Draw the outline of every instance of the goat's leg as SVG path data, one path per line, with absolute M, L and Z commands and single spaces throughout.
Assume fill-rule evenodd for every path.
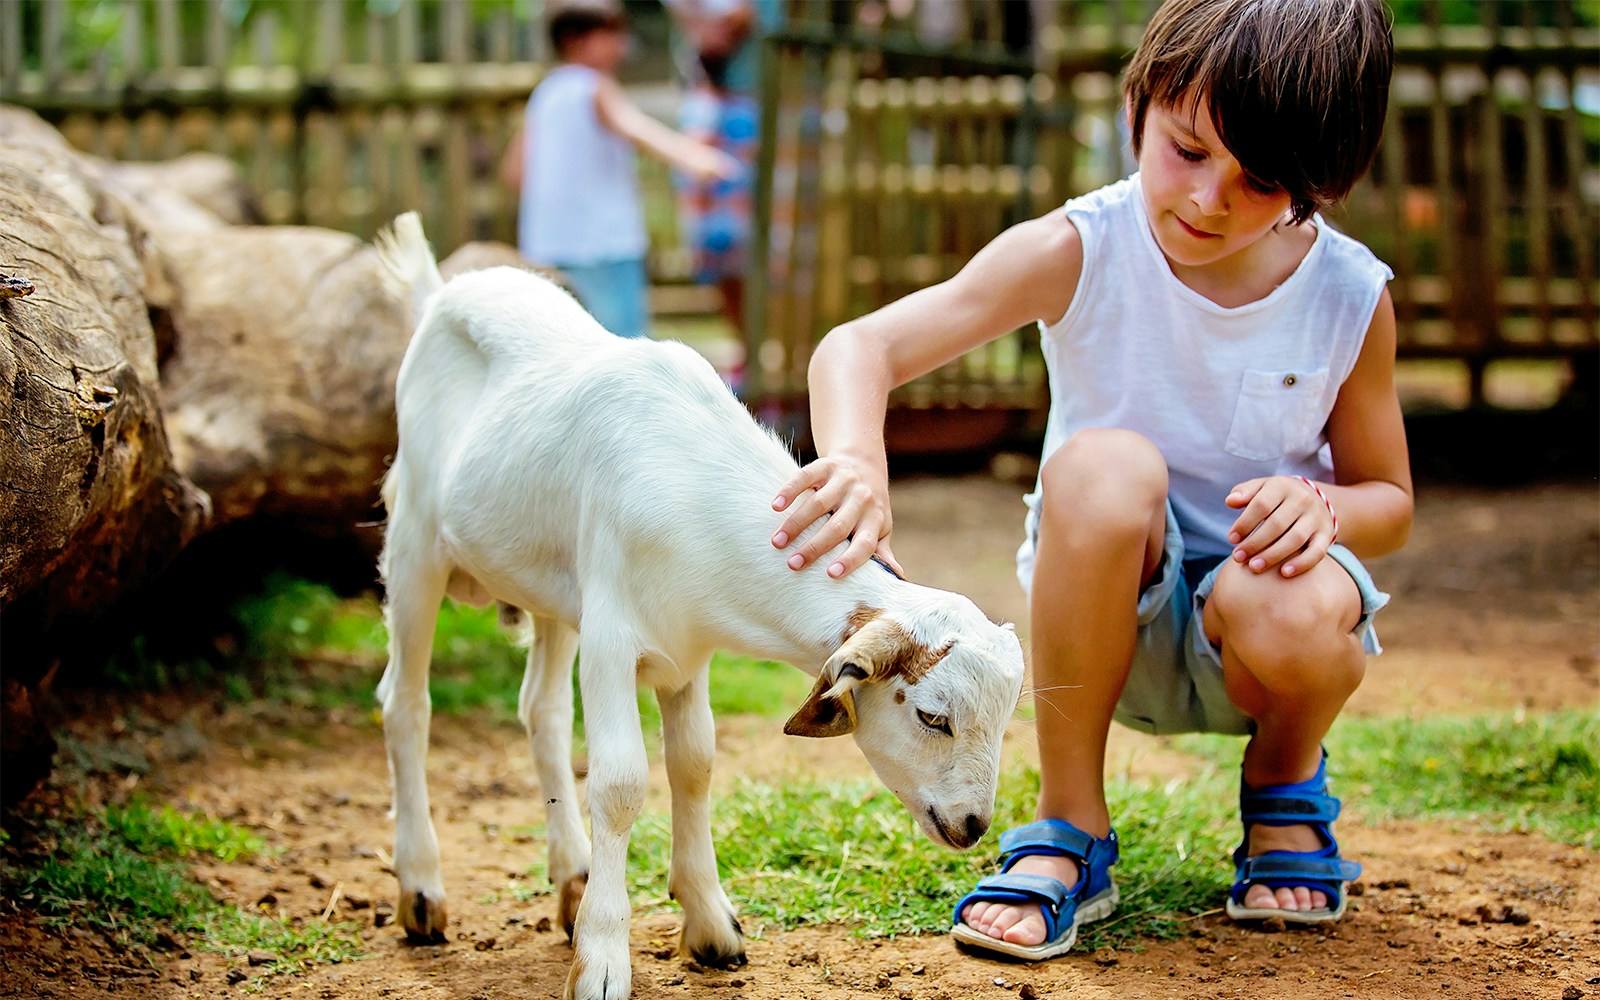
M 422 555 L 430 547 L 399 536 L 400 525 L 392 520 L 385 555 L 386 603 L 390 660 L 378 687 L 393 793 L 392 813 L 395 823 L 394 870 L 399 883 L 398 914 L 408 938 L 415 942 L 442 942 L 448 917 L 436 835 L 431 819 L 425 768 L 431 710 L 428 682 L 431 647 L 449 570 Z
M 572 666 L 578 643 L 578 633 L 555 619 L 536 616 L 531 647 L 519 699 L 519 714 L 529 737 L 545 806 L 549 850 L 548 875 L 560 894 L 560 916 L 563 927 L 571 937 L 578 905 L 590 870 L 590 843 L 582 822 L 571 760 L 573 713 Z
M 709 785 L 715 748 L 714 722 L 709 703 L 707 671 L 703 667 L 694 680 L 676 692 L 657 691 L 662 716 L 666 766 L 672 793 L 672 844 L 669 891 L 685 912 L 679 949 L 704 966 L 726 968 L 746 964 L 741 930 L 734 911 L 719 882 L 709 814 Z
M 587 599 L 580 629 L 580 675 L 589 757 L 587 792 L 593 842 L 591 874 L 577 913 L 574 941 L 575 954 L 566 989 L 567 1000 L 624 1000 L 631 990 L 629 935 L 630 907 L 626 885 L 626 854 L 631 828 L 642 805 L 648 780 L 648 765 L 637 707 L 635 682 L 639 649 L 637 642 L 614 624 L 621 616 Z

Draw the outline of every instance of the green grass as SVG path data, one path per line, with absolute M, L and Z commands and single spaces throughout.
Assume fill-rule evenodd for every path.
M 1600 712 L 1569 710 L 1545 714 L 1519 714 L 1460 718 L 1433 718 L 1410 721 L 1351 719 L 1337 729 L 1329 750 L 1349 759 L 1339 768 L 1344 796 L 1370 818 L 1377 820 L 1415 816 L 1467 820 L 1484 829 L 1531 831 L 1555 840 L 1594 849 L 1600 846 Z
M 942 931 L 948 927 L 954 902 L 993 869 L 994 831 L 973 851 L 956 853 L 929 840 L 894 796 L 871 780 L 816 782 L 796 778 L 780 785 L 745 782 L 715 803 L 714 830 L 725 883 L 748 929 L 760 924 L 785 929 L 804 924 L 840 923 L 868 936 Z M 1183 929 L 1182 917 L 1209 909 L 1227 887 L 1224 858 L 1231 845 L 1223 777 L 1201 765 L 1193 779 L 1165 784 L 1119 784 L 1110 790 L 1124 847 L 1119 873 L 1125 899 L 1117 917 L 1084 937 L 1088 946 L 1175 935 Z M 671 819 L 664 813 L 648 813 L 636 823 L 629 852 L 634 903 L 664 906 Z M 1017 765 L 1004 773 L 993 829 L 1002 830 L 1030 820 L 1038 775 Z
M 997 832 L 1028 821 L 1037 791 L 1037 773 L 1018 765 L 1003 773 L 993 828 L 976 850 L 959 854 L 932 844 L 892 795 L 871 781 L 822 783 L 798 778 L 775 785 L 746 782 L 717 801 L 713 823 L 726 887 L 751 923 L 786 929 L 803 924 L 840 923 L 868 936 L 944 931 L 956 900 L 992 869 Z M 1400 817 L 1428 822 L 1451 821 L 1486 830 L 1526 830 L 1593 849 L 1600 829 L 1600 721 L 1591 713 L 1572 711 L 1539 715 L 1457 719 L 1343 719 L 1329 739 L 1335 792 L 1368 822 Z M 1116 872 L 1123 899 L 1114 918 L 1084 931 L 1084 947 L 1125 946 L 1182 933 L 1188 919 L 1218 907 L 1232 878 L 1230 854 L 1240 835 L 1235 798 L 1241 739 L 1193 735 L 1176 740 L 1175 747 L 1196 756 L 1191 776 L 1170 782 L 1114 781 L 1107 790 L 1123 850 Z M 665 813 L 648 813 L 636 823 L 629 857 L 635 903 L 664 906 L 671 820 Z
M 1593 849 L 1600 845 L 1600 737 L 1600 713 L 1573 709 L 1555 712 L 1413 719 L 1350 717 L 1338 721 L 1327 742 L 1332 789 L 1346 806 L 1374 823 L 1392 819 L 1457 820 L 1488 831 L 1530 831 L 1554 840 Z M 1186 737 L 1178 741 L 1179 748 L 1207 757 L 1230 770 L 1237 766 L 1243 743 L 1216 737 Z
M 324 586 L 286 576 L 272 577 L 263 592 L 238 604 L 235 614 L 248 636 L 241 658 L 256 669 L 247 676 L 233 672 L 232 691 L 240 697 L 266 697 L 314 708 L 373 707 L 375 687 L 386 660 L 386 633 L 377 596 L 342 598 Z M 445 715 L 482 713 L 503 724 L 516 724 L 516 702 L 526 660 L 526 650 L 513 642 L 499 623 L 495 609 L 458 605 L 447 600 L 441 605 L 430 672 L 430 690 L 434 713 Z M 719 652 L 712 661 L 712 711 L 777 716 L 786 715 L 803 700 L 811 682 L 805 674 L 787 665 Z M 661 717 L 652 694 L 641 691 L 638 702 L 645 731 L 658 732 Z M 581 727 L 581 703 L 576 714 Z
M 255 857 L 267 851 L 264 842 L 252 833 L 225 821 L 178 811 L 168 804 L 157 808 L 144 799 L 135 799 L 124 805 L 106 807 L 99 817 L 108 831 L 120 837 L 129 849 L 139 854 L 153 856 L 165 854 L 191 858 L 203 854 L 224 861 Z
M 312 964 L 344 961 L 359 955 L 359 939 L 352 923 L 280 919 L 231 907 L 215 899 L 192 875 L 183 859 L 205 855 L 224 861 L 250 859 L 264 852 L 263 842 L 250 832 L 216 819 L 137 801 L 110 806 L 86 815 L 53 817 L 42 830 L 33 852 L 10 855 L 0 869 L 0 884 L 9 898 L 38 914 L 47 926 L 92 928 L 123 948 L 155 947 L 168 932 L 186 938 L 189 947 L 239 957 L 253 950 L 265 950 L 279 956 L 265 974 L 292 973 Z

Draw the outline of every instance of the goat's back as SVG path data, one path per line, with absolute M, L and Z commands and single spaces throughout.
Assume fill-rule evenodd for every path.
M 565 619 L 573 616 L 586 576 L 604 575 L 606 567 L 662 558 L 657 575 L 677 577 L 706 554 L 706 539 L 740 538 L 757 552 L 772 527 L 749 515 L 767 508 L 774 490 L 796 467 L 788 452 L 754 422 L 704 359 L 683 344 L 622 339 L 603 330 L 570 296 L 546 279 L 518 269 L 498 268 L 457 276 L 430 300 L 400 373 L 396 395 L 401 447 L 395 474 L 406 482 L 407 495 L 444 541 L 451 559 L 503 600 L 531 602 Z

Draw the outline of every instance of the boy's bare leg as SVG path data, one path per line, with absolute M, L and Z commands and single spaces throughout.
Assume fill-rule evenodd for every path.
M 1041 777 L 1037 817 L 1063 819 L 1089 834 L 1103 837 L 1111 830 L 1103 783 L 1107 733 L 1135 651 L 1137 594 L 1158 566 L 1164 542 L 1168 480 L 1165 462 L 1154 446 L 1140 435 L 1122 430 L 1092 430 L 1079 433 L 1046 461 L 1042 475 L 1043 493 L 1031 598 L 1031 656 Z M 971 928 L 1013 943 L 1033 945 L 1044 941 L 1045 925 L 1039 907 L 976 902 L 962 916 Z M 1054 877 L 1070 889 L 1080 877 L 1076 864 L 1066 858 L 1038 856 L 1021 859 L 1012 871 Z
M 1304 781 L 1312 777 L 1320 764 L 1322 739 L 1364 675 L 1365 655 L 1360 640 L 1352 632 L 1360 616 L 1360 593 L 1346 570 L 1331 558 L 1323 558 L 1305 575 L 1286 579 L 1273 570 L 1258 574 L 1231 562 L 1222 567 L 1203 617 L 1208 636 L 1221 647 L 1226 691 L 1234 704 L 1258 726 L 1244 754 L 1243 780 L 1255 787 Z M 1323 846 L 1315 832 L 1306 825 L 1280 827 L 1257 824 L 1249 834 L 1251 856 L 1271 850 L 1312 851 Z M 1303 887 L 1276 890 L 1254 885 L 1245 895 L 1245 906 L 1317 911 L 1328 906 L 1326 895 Z

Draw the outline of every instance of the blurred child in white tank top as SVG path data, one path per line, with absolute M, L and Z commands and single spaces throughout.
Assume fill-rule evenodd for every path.
M 531 262 L 560 270 L 584 306 L 611 332 L 628 337 L 649 335 L 648 282 L 644 263 L 648 246 L 636 171 L 635 146 L 698 178 L 735 177 L 743 169 L 733 157 L 665 126 L 636 108 L 612 74 L 627 52 L 626 25 L 619 5 L 609 0 L 562 0 L 552 6 L 548 32 L 560 64 L 545 75 L 530 97 L 522 128 L 507 151 L 501 174 L 508 185 L 520 189 L 519 248 Z

